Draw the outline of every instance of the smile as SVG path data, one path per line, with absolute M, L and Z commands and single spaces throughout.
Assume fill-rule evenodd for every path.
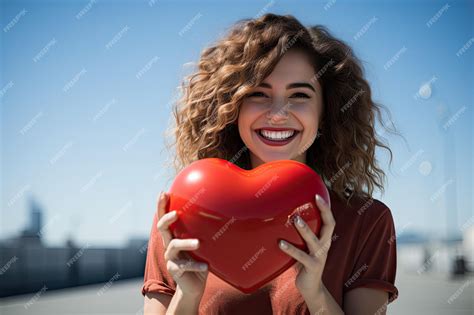
M 283 128 L 264 128 L 255 130 L 259 137 L 265 144 L 273 146 L 278 146 L 285 145 L 291 142 L 300 132 L 299 130 Z

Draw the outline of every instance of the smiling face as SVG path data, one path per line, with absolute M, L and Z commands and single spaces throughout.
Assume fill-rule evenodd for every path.
M 257 87 L 247 94 L 243 101 L 239 112 L 238 123 L 239 134 L 244 143 L 249 149 L 252 168 L 271 161 L 285 159 L 306 162 L 306 151 L 316 138 L 323 106 L 321 85 L 314 79 L 315 71 L 307 54 L 299 50 L 289 50 L 279 61 L 271 74 Z

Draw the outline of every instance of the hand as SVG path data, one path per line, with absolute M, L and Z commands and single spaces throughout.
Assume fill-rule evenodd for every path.
M 299 216 L 294 221 L 298 231 L 306 243 L 309 250 L 309 254 L 302 250 L 283 240 L 280 241 L 280 248 L 286 253 L 297 260 L 298 275 L 295 282 L 297 288 L 303 297 L 313 297 L 322 290 L 324 290 L 322 282 L 322 275 L 326 261 L 328 252 L 332 241 L 332 236 L 336 223 L 330 208 L 318 194 L 315 198 L 318 207 L 321 211 L 322 225 L 320 233 L 320 239 L 317 237 L 303 219 Z
M 173 238 L 168 226 L 178 219 L 176 210 L 165 214 L 165 210 L 169 199 L 169 194 L 163 192 L 158 201 L 158 211 L 159 219 L 157 226 L 163 240 L 165 251 L 164 256 L 166 263 L 167 269 L 177 284 L 176 291 L 180 291 L 184 297 L 200 300 L 204 292 L 206 282 L 208 274 L 208 265 L 205 263 L 199 263 L 189 257 L 189 255 L 182 251 L 196 250 L 199 246 L 199 240 L 195 239 L 179 239 Z

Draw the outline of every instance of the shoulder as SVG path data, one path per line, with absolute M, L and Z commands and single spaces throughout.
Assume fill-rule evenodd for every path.
M 356 213 L 364 219 L 362 220 L 368 224 L 377 224 L 381 222 L 389 223 L 393 221 L 392 213 L 390 208 L 383 202 L 377 199 L 371 198 L 363 198 L 359 203 L 357 207 Z
M 345 226 L 349 225 L 358 227 L 359 233 L 364 234 L 371 234 L 371 231 L 375 229 L 388 230 L 393 230 L 394 223 L 391 209 L 388 205 L 378 199 L 358 196 L 352 197 L 349 205 L 345 200 L 340 199 L 335 193 L 330 191 L 332 209 L 336 222 L 336 226 L 340 223 Z

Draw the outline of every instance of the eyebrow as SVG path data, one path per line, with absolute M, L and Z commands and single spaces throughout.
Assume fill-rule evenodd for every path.
M 286 89 L 301 88 L 308 88 L 312 90 L 314 92 L 316 92 L 313 86 L 310 84 L 306 82 L 294 82 L 296 83 L 292 83 L 286 86 Z M 271 90 L 272 86 L 270 84 L 266 83 L 262 83 L 259 86 L 259 87 L 270 88 Z

